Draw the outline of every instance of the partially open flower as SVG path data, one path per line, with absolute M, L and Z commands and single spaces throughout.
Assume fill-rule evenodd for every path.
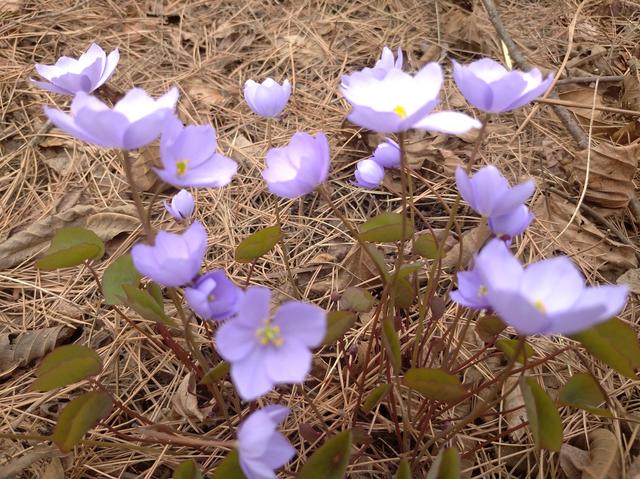
M 244 87 L 244 98 L 253 112 L 263 117 L 274 118 L 278 116 L 283 110 L 287 103 L 291 93 L 291 86 L 289 80 L 286 79 L 281 85 L 272 79 L 268 78 L 259 84 L 253 80 L 246 80 Z
M 199 277 L 193 286 L 185 288 L 184 293 L 187 301 L 192 310 L 202 318 L 208 320 L 225 320 L 232 316 L 237 312 L 240 300 L 243 294 L 243 290 L 232 282 L 226 275 L 223 269 L 216 269 L 205 274 Z
M 195 205 L 193 196 L 188 190 L 180 190 L 177 194 L 173 196 L 170 203 L 165 200 L 164 205 L 165 209 L 173 216 L 176 221 L 180 222 L 191 217 L 194 211 Z
M 139 148 L 152 142 L 159 136 L 168 117 L 173 114 L 179 95 L 178 89 L 174 87 L 156 101 L 143 90 L 138 88 L 131 89 L 112 109 L 96 98 L 83 92 L 76 93 L 71 105 L 71 114 L 67 114 L 59 110 L 45 106 L 44 110 L 50 121 L 59 128 L 81 140 L 103 147 L 130 150 Z
M 262 175 L 266 182 L 270 192 L 284 198 L 293 199 L 311 192 L 327 179 L 330 161 L 329 146 L 326 136 L 321 132 L 313 136 L 303 132 L 297 132 L 293 136 L 288 146 L 269 149 L 266 156 L 266 168 L 262 171 Z
M 393 140 L 389 138 L 385 138 L 385 141 L 379 144 L 376 148 L 371 158 L 374 161 L 384 168 L 400 168 L 401 164 L 401 154 L 399 145 Z
M 38 87 L 48 91 L 65 95 L 74 95 L 79 92 L 90 93 L 105 83 L 113 73 L 119 61 L 119 52 L 117 48 L 107 56 L 101 47 L 94 43 L 77 59 L 63 56 L 53 65 L 35 64 L 36 71 L 49 82 L 30 79 L 32 83 Z
M 485 58 L 466 65 L 461 65 L 453 60 L 455 82 L 467 101 L 480 110 L 495 113 L 506 112 L 520 107 L 532 101 L 544 93 L 554 79 L 552 73 L 544 80 L 541 73 L 536 67 L 528 72 L 524 72 L 516 70 L 509 71 L 499 63 L 489 58 Z
M 397 51 L 397 58 L 394 58 L 394 54 L 389 48 L 384 46 L 380 57 L 373 68 L 367 67 L 363 68 L 361 72 L 368 73 L 375 77 L 380 78 L 384 77 L 387 73 L 393 69 L 402 70 L 403 64 L 403 53 L 400 47 Z M 351 75 L 344 75 L 341 80 L 342 85 L 345 86 L 349 84 Z
M 500 216 L 488 217 L 488 225 L 495 236 L 505 241 L 510 241 L 512 238 L 521 234 L 525 231 L 534 219 L 534 215 L 533 214 L 526 205 L 521 205 L 508 213 Z
M 355 174 L 356 179 L 355 184 L 358 186 L 371 189 L 379 186 L 384 177 L 384 168 L 372 159 L 365 159 L 357 162 Z

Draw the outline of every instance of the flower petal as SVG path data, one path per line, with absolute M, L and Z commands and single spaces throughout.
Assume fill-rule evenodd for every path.
M 477 120 L 463 113 L 451 111 L 442 111 L 430 114 L 414 125 L 414 128 L 421 129 L 433 132 L 439 132 L 453 134 L 463 134 L 474 128 L 481 128 L 482 124 Z
M 560 256 L 540 261 L 531 264 L 525 268 L 520 285 L 520 292 L 529 298 L 532 303 L 539 301 L 544 307 L 548 314 L 558 313 L 572 307 L 584 291 L 584 278 L 571 260 L 565 256 Z
M 263 360 L 265 364 L 267 373 L 271 381 L 275 384 L 292 384 L 303 383 L 311 367 L 312 354 L 306 346 L 295 337 L 288 337 L 283 334 L 282 337 L 285 343 L 281 346 L 267 346 L 264 350 Z
M 531 196 L 535 190 L 535 182 L 531 179 L 510 188 L 506 191 L 498 196 L 493 208 L 491 215 L 500 215 L 507 214 L 526 202 Z
M 246 355 L 242 359 L 232 362 L 230 374 L 237 391 L 241 398 L 246 401 L 252 401 L 267 393 L 273 388 L 274 384 L 269 374 L 267 374 L 267 363 L 264 352 L 264 348 L 255 348 Z
M 273 320 L 273 324 L 280 327 L 282 336 L 287 339 L 291 337 L 295 339 L 308 347 L 316 347 L 320 345 L 325 336 L 327 327 L 327 313 L 321 308 L 315 305 L 298 301 L 292 301 L 282 304 L 276 313 Z

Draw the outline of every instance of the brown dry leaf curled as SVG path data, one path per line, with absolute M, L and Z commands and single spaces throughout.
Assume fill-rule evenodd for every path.
M 463 269 L 469 263 L 474 253 L 478 251 L 490 236 L 490 231 L 484 223 L 462 234 L 462 245 L 459 242 L 447 252 L 442 261 L 442 268 L 447 269 L 457 265 L 459 260 Z M 460 257 L 460 249 L 462 247 L 462 253 Z
M 616 436 L 609 430 L 601 428 L 591 431 L 588 435 L 591 450 L 587 452 L 567 444 L 563 445 L 560 451 L 560 461 L 561 467 L 569 479 L 620 479 L 622 472 L 621 456 L 619 449 L 619 442 Z
M 639 72 L 624 74 L 623 83 L 623 92 L 621 100 L 623 108 L 639 111 L 640 109 L 640 77 L 638 73 Z
M 8 333 L 0 335 L 0 375 L 10 368 L 12 370 L 18 367 L 27 365 L 32 361 L 41 358 L 52 350 L 58 345 L 62 344 L 72 336 L 75 329 L 67 326 L 61 325 L 60 326 L 28 331 L 17 335 Z
M 181 416 L 191 419 L 195 419 L 202 421 L 208 416 L 212 409 L 212 407 L 200 408 L 195 393 L 196 384 L 195 377 L 192 373 L 189 373 L 181 382 L 177 390 L 172 399 L 174 410 Z
M 65 479 L 64 468 L 59 458 L 55 456 L 48 465 L 43 474 L 41 479 Z
M 617 278 L 616 283 L 621 285 L 626 284 L 631 292 L 638 294 L 640 294 L 640 269 L 631 269 L 627 271 Z

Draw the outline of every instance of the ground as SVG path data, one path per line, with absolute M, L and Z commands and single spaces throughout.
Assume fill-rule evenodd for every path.
M 219 149 L 239 162 L 239 173 L 229 187 L 196 191 L 197 215 L 210 234 L 206 268 L 223 267 L 237 283 L 244 284 L 250 266 L 234 262 L 234 247 L 249 233 L 274 223 L 273 201 L 260 178 L 266 144 L 266 122 L 252 114 L 241 97 L 245 79 L 290 78 L 294 90 L 284 118 L 273 124 L 272 144 L 283 146 L 294 131 L 327 132 L 332 153 L 330 190 L 339 207 L 356 223 L 381 211 L 399 211 L 399 179 L 390 173 L 379 191 L 365 191 L 352 185 L 354 162 L 369 155 L 380 138 L 345 121 L 348 106 L 339 93 L 340 75 L 374 63 L 384 45 L 405 50 L 407 68 L 413 72 L 428 61 L 440 61 L 447 74 L 442 105 L 478 116 L 455 89 L 451 77 L 451 58 L 464 62 L 487 55 L 505 62 L 505 50 L 480 2 L 396 0 L 389 1 L 147 0 L 2 0 L 0 18 L 0 419 L 0 466 L 25 478 L 46 477 L 165 478 L 179 462 L 191 457 L 210 472 L 227 451 L 130 440 L 146 436 L 139 423 L 117 409 L 87 437 L 91 442 L 60 458 L 54 448 L 34 442 L 6 438 L 8 434 L 49 435 L 61 407 L 78 393 L 75 386 L 45 394 L 29 391 L 37 361 L 56 344 L 76 342 L 96 348 L 106 366 L 99 380 L 132 410 L 186 434 L 206 439 L 232 439 L 235 431 L 219 415 L 205 388 L 195 398 L 187 371 L 174 356 L 148 340 L 104 303 L 89 271 L 80 268 L 46 272 L 35 269 L 33 259 L 44 250 L 54 230 L 68 224 L 89 226 L 107 241 L 107 253 L 98 272 L 142 238 L 117 152 L 90 147 L 44 125 L 43 104 L 65 105 L 65 99 L 39 91 L 29 83 L 35 63 L 53 63 L 60 55 L 77 55 L 95 41 L 108 51 L 119 47 L 122 60 L 102 96 L 113 101 L 135 85 L 157 96 L 176 84 L 181 92 L 178 113 L 186 123 L 212 123 L 217 129 Z M 612 282 L 637 273 L 638 223 L 635 181 L 640 97 L 636 66 L 640 52 L 640 7 L 633 1 L 511 0 L 497 4 L 504 23 L 528 61 L 546 72 L 562 71 L 557 89 L 592 141 L 591 153 L 582 152 L 548 104 L 539 103 L 491 119 L 478 163 L 498 165 L 513 182 L 534 176 L 539 188 L 532 202 L 537 222 L 514 246 L 525 261 L 561 252 L 572 256 L 591 282 Z M 381 286 L 329 206 L 315 194 L 283 205 L 284 231 L 297 283 L 304 297 L 327 309 L 336 308 L 339 296 L 348 285 L 363 285 L 379 295 Z M 638 385 L 572 349 L 529 371 L 553 393 L 576 371 L 591 371 L 607 393 L 612 411 L 628 420 L 601 418 L 570 408 L 562 408 L 565 443 L 593 453 L 594 429 L 611 431 L 609 458 L 621 467 L 592 477 L 630 477 L 629 466 L 638 452 Z M 465 477 L 574 477 L 560 454 L 536 453 L 528 429 L 506 430 L 522 423 L 522 407 L 509 415 L 488 415 L 463 430 L 451 443 L 461 449 Z M 443 230 L 455 197 L 452 170 L 470 157 L 474 138 L 412 133 L 407 139 L 411 165 L 415 172 L 419 230 Z M 357 402 L 356 379 L 365 356 L 372 314 L 365 313 L 338 346 L 317 353 L 307 391 L 332 433 L 348 427 Z M 350 477 L 391 477 L 397 466 L 398 446 L 388 408 L 384 405 L 373 414 L 359 414 L 355 430 L 371 445 L 361 448 L 349 469 Z M 300 454 L 285 469 L 284 477 L 292 476 L 316 446 L 313 438 L 321 432 L 315 412 L 294 388 L 280 388 L 259 402 L 287 404 L 293 412 L 283 429 Z M 280 302 L 294 295 L 286 279 L 281 250 L 277 249 L 256 264 L 250 282 L 275 287 Z M 134 167 L 147 203 L 158 186 L 162 199 L 174 191 L 159 184 L 148 167 L 157 161 L 157 146 L 136 154 Z M 473 329 L 456 326 L 461 361 L 471 357 L 483 346 Z M 464 382 L 471 385 L 491 376 L 502 360 L 498 353 L 466 372 Z M 436 290 L 442 300 L 454 285 L 452 271 L 458 256 L 454 239 Z M 454 236 L 465 233 L 471 245 L 478 243 L 477 217 L 464 208 Z M 538 358 L 574 343 L 564 338 L 536 338 L 531 341 Z M 428 343 L 433 345 L 455 318 L 455 305 L 440 300 L 443 316 Z M 219 360 L 210 344 L 208 329 L 197 326 L 198 342 L 213 365 Z M 175 228 L 157 201 L 152 216 L 156 227 Z M 637 324 L 636 297 L 632 297 L 621 319 Z M 367 391 L 386 379 L 371 369 L 366 382 Z M 415 333 L 415 324 L 409 317 L 400 332 L 403 341 Z M 151 323 L 134 316 L 141 328 L 159 338 Z M 376 340 L 370 362 L 380 361 L 382 347 Z M 562 81 L 574 77 L 593 77 L 583 84 Z M 469 411 L 461 407 L 454 411 L 457 418 Z M 596 75 L 614 77 L 594 83 Z M 384 251 L 391 265 L 393 248 Z

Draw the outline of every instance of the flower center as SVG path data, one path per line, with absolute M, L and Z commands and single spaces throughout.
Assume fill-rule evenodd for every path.
M 216 295 L 214 293 L 210 293 L 207 297 L 207 301 L 210 302 L 212 302 L 216 300 Z
M 407 114 L 405 109 L 401 105 L 397 105 L 393 110 L 400 118 L 401 119 L 403 119 L 407 117 Z
M 176 162 L 176 173 L 179 177 L 185 174 L 187 170 L 188 160 L 184 159 L 186 160 L 180 160 Z
M 486 296 L 488 293 L 488 288 L 484 285 L 480 285 L 478 292 L 478 296 L 481 297 Z
M 534 303 L 534 307 L 540 312 L 542 313 L 546 313 L 546 308 L 544 304 L 541 300 L 536 300 Z
M 276 325 L 271 324 L 270 320 L 264 320 L 263 322 L 264 326 L 260 328 L 256 331 L 256 335 L 259 339 L 260 343 L 265 346 L 271 343 L 272 344 L 278 347 L 282 346 L 284 344 L 284 340 L 280 336 L 280 327 Z

